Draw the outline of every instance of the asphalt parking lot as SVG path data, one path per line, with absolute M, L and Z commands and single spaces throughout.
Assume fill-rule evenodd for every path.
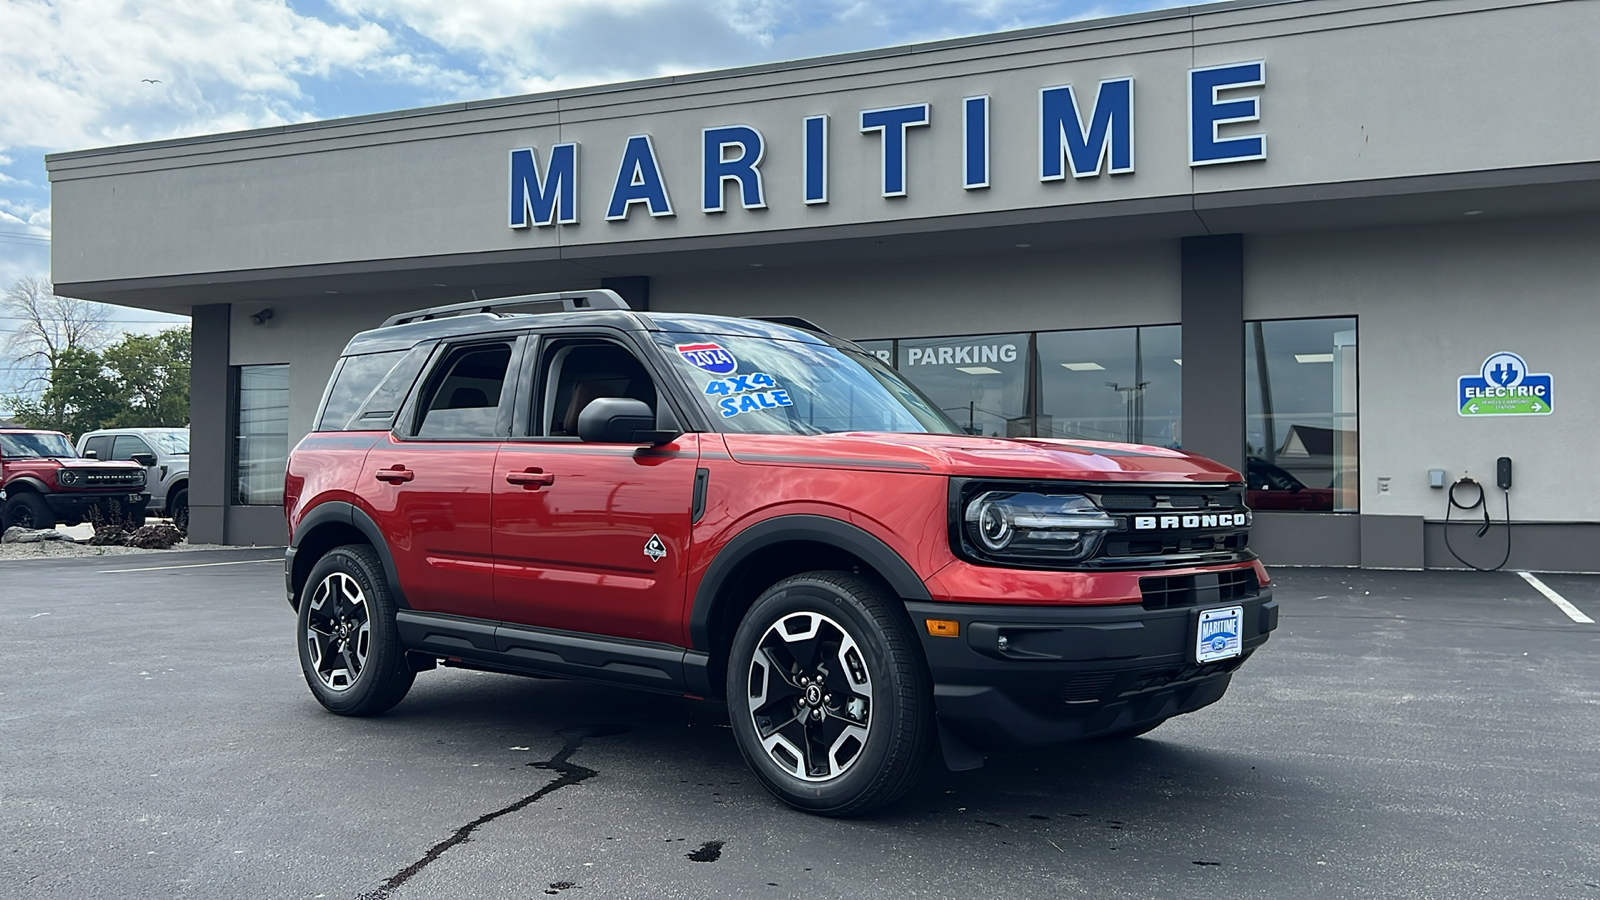
M 422 674 L 409 698 L 384 718 L 350 721 L 320 711 L 296 665 L 280 569 L 268 550 L 0 563 L 0 896 L 8 898 L 498 898 L 899 897 L 1600 898 L 1600 625 L 1578 623 L 1516 574 L 1277 571 L 1283 625 L 1219 704 L 1120 746 L 1081 746 L 992 759 L 976 773 L 938 773 L 902 804 L 869 820 L 835 821 L 793 813 L 769 798 L 745 770 L 717 705 L 580 684 L 443 670 Z M 1588 616 L 1600 620 L 1600 577 L 1545 576 L 1543 582 Z

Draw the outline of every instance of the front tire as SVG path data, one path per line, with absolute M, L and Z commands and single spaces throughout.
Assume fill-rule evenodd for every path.
M 395 618 L 396 607 L 377 554 L 366 545 L 345 545 L 329 551 L 313 567 L 302 590 L 297 615 L 297 643 L 304 676 L 316 699 L 331 712 L 349 716 L 371 716 L 386 712 L 402 700 L 411 687 L 415 674 L 406 663 Z
M 742 754 L 757 777 L 779 799 L 797 809 L 829 816 L 859 815 L 893 802 L 910 789 L 925 769 L 933 747 L 934 725 L 930 679 L 914 634 L 899 602 L 868 580 L 845 572 L 811 572 L 784 579 L 764 592 L 746 614 L 732 640 L 726 688 L 732 729 Z
M 32 530 L 41 530 L 54 528 L 56 524 L 55 518 L 43 497 L 30 491 L 19 491 L 12 494 L 0 509 L 0 530 L 11 527 L 20 527 Z

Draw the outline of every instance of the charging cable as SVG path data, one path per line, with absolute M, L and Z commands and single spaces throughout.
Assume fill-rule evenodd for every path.
M 1500 563 L 1492 568 L 1481 567 L 1469 562 L 1456 552 L 1450 542 L 1451 513 L 1456 508 L 1468 513 L 1481 508 L 1483 521 L 1475 536 L 1483 539 L 1493 523 L 1486 502 L 1486 493 L 1482 484 L 1466 476 L 1450 485 L 1444 527 L 1444 537 L 1447 548 L 1454 557 L 1465 566 L 1481 572 L 1492 572 L 1501 570 L 1508 562 L 1511 551 L 1511 536 L 1509 504 L 1509 488 L 1504 489 L 1506 514 L 1505 518 L 1506 544 L 1505 554 Z M 1457 496 L 1457 491 L 1464 488 L 1476 489 L 1476 497 L 1469 503 L 1463 503 Z

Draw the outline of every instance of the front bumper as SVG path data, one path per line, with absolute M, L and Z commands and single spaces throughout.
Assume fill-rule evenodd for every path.
M 991 750 L 1019 749 L 1095 737 L 1190 712 L 1221 699 L 1235 669 L 1267 640 L 1278 621 L 1278 605 L 1266 586 L 1253 597 L 1154 611 L 1137 604 L 1057 607 L 910 602 L 906 605 L 921 639 L 933 679 L 939 723 L 973 746 Z M 1202 664 L 1195 661 L 1199 610 L 1242 605 L 1242 655 L 1232 659 Z M 927 634 L 926 618 L 959 621 L 959 637 L 938 637 Z
M 42 495 L 55 518 L 62 521 L 84 521 L 89 520 L 91 510 L 95 510 L 108 521 L 119 519 L 136 519 L 145 513 L 150 500 L 149 493 L 129 491 L 89 493 L 60 491 Z

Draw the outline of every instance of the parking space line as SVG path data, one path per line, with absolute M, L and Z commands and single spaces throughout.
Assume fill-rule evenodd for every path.
M 197 568 L 248 564 L 273 563 L 282 563 L 282 558 L 270 558 L 268 559 L 257 559 L 208 563 L 132 568 L 109 570 L 100 570 L 99 574 L 112 574 Z
M 1564 613 L 1575 622 L 1581 624 L 1594 624 L 1594 620 L 1588 616 L 1554 590 L 1550 588 L 1530 572 L 1523 571 L 1518 573 L 1524 580 L 1553 603 Z

